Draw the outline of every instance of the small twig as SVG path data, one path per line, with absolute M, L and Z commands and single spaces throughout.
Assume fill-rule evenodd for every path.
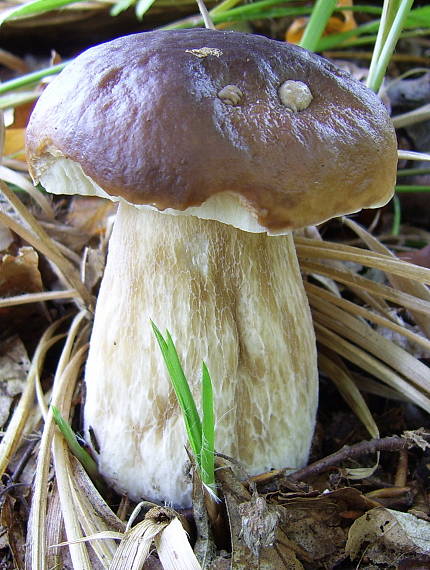
M 430 434 L 418 430 L 414 432 L 408 432 L 402 436 L 393 436 L 361 442 L 351 446 L 345 446 L 338 451 L 299 470 L 289 475 L 288 478 L 293 481 L 303 480 L 321 473 L 333 467 L 338 465 L 342 462 L 349 459 L 375 453 L 379 451 L 386 451 L 395 452 L 415 446 L 420 446 L 429 439 Z
M 51 291 L 35 293 L 29 293 L 0 299 L 0 308 L 1 308 L 39 302 L 45 302 L 50 300 L 67 299 L 79 297 L 79 293 L 74 289 L 67 289 L 65 290 Z
M 404 449 L 399 452 L 399 458 L 396 471 L 394 482 L 395 486 L 400 487 L 404 487 L 406 486 L 408 470 L 408 453 L 406 449 Z
M 36 444 L 40 441 L 40 437 L 35 437 L 31 440 L 30 440 L 25 450 L 21 456 L 10 478 L 10 482 L 15 483 L 21 475 L 25 467 L 34 451 Z
M 15 483 L 9 484 L 2 489 L 0 491 L 0 498 L 1 498 L 12 490 L 18 487 L 29 487 L 30 485 L 29 483 L 25 483 L 21 482 L 19 483 Z
M 215 29 L 215 27 L 210 15 L 203 1 L 204 0 L 197 0 L 197 3 L 204 22 L 206 28 L 209 29 Z

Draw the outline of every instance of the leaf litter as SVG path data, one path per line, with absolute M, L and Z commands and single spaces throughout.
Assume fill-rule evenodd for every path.
M 160 559 L 165 568 L 294 568 L 409 568 L 428 563 L 430 555 L 427 452 L 429 433 L 416 431 L 422 425 L 429 429 L 430 393 L 429 348 L 430 278 L 425 248 L 420 255 L 409 255 L 416 265 L 397 259 L 384 244 L 356 223 L 344 220 L 359 242 L 360 247 L 323 240 L 315 229 L 296 237 L 297 249 L 311 305 L 319 344 L 322 387 L 333 398 L 344 399 L 343 415 L 351 429 L 343 443 L 349 445 L 332 465 L 322 465 L 324 458 L 335 450 L 323 424 L 340 418 L 322 401 L 313 459 L 317 466 L 297 481 L 287 469 L 249 479 L 232 459 L 218 458 L 217 479 L 226 510 L 218 511 L 218 535 L 214 538 L 216 525 L 207 513 L 197 478 L 194 487 L 194 526 L 189 524 L 192 515 L 169 512 L 162 521 L 149 511 L 128 530 L 114 511 L 119 499 L 109 489 L 101 495 L 67 447 L 53 423 L 47 404 L 55 403 L 79 432 L 79 411 L 83 398 L 81 380 L 94 300 L 102 272 L 113 207 L 98 199 L 52 199 L 32 187 L 19 153 L 22 145 L 22 125 L 6 130 L 6 160 L 1 167 L 2 197 L 10 204 L 1 213 L 2 256 L 0 317 L 5 315 L 19 334 L 3 336 L 0 363 L 0 389 L 4 395 L 4 430 L 0 450 L 0 470 L 2 474 L 0 548 L 10 566 L 20 568 L 160 568 Z M 24 317 L 34 305 L 41 316 L 35 343 L 20 339 L 22 328 L 14 318 L 22 309 Z M 405 455 L 400 447 L 387 452 L 384 437 L 407 429 L 410 446 Z M 35 467 L 31 493 L 15 475 L 20 459 Z M 403 461 L 407 461 L 404 485 L 394 484 Z M 353 446 L 364 439 L 366 453 L 353 453 Z M 365 268 L 377 269 L 383 280 L 376 282 Z M 193 559 L 190 543 L 194 546 L 199 563 Z M 9 189 L 13 184 L 21 189 L 16 195 Z M 177 563 L 189 556 L 188 566 Z M 398 335 L 408 340 L 399 346 Z

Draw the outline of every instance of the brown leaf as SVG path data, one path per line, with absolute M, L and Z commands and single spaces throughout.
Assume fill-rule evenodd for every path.
M 430 245 L 428 245 L 423 248 L 419 250 L 415 250 L 406 252 L 399 252 L 398 257 L 408 262 L 425 267 L 430 268 Z
M 5 132 L 4 153 L 5 156 L 9 156 L 18 160 L 25 162 L 25 128 L 7 128 Z
M 318 496 L 294 496 L 290 498 L 286 495 L 279 497 L 285 507 L 285 521 L 281 526 L 281 530 L 287 538 L 296 545 L 297 556 L 305 561 L 313 564 L 315 568 L 324 567 L 330 568 L 344 558 L 344 549 L 347 537 L 347 530 L 345 526 L 345 513 L 354 511 L 356 517 L 378 504 L 364 496 L 355 488 L 342 488 L 334 491 L 322 493 Z M 306 552 L 306 559 L 300 552 Z
M 38 255 L 32 247 L 24 246 L 19 249 L 17 255 L 4 255 L 0 262 L 0 297 L 6 298 L 26 293 L 36 293 L 43 290 L 41 275 L 38 268 Z M 34 339 L 34 330 L 46 320 L 46 314 L 41 304 L 25 304 L 27 305 L 5 307 L 0 309 L 0 330 L 3 336 L 11 336 L 17 333 L 26 345 L 29 340 Z
M 17 570 L 24 570 L 24 560 L 25 544 L 24 529 L 25 525 L 15 508 L 15 500 L 10 495 L 6 494 L 4 500 L 1 510 L 0 519 L 1 525 L 7 532 L 8 545 L 12 554 L 14 562 L 14 568 Z
M 377 564 L 394 564 L 404 558 L 406 554 L 410 557 L 415 556 L 420 557 L 424 555 L 428 556 L 430 552 L 430 523 L 417 518 L 413 515 L 380 507 L 371 510 L 354 522 L 349 531 L 346 551 L 352 559 L 356 559 L 360 554 L 361 550 L 365 545 L 365 559 Z
M 236 477 L 227 465 L 216 473 L 223 493 L 227 509 L 230 528 L 232 548 L 231 567 L 237 570 L 271 570 L 276 569 L 303 570 L 303 566 L 296 556 L 295 549 L 299 551 L 294 544 L 280 535 L 277 526 L 283 511 L 282 507 L 268 506 L 263 497 L 252 496 L 244 486 Z M 257 511 L 251 517 L 253 504 L 258 506 Z M 258 544 L 258 548 L 252 546 L 252 539 Z M 277 540 L 273 541 L 275 534 Z
M 22 246 L 16 256 L 6 254 L 1 261 L 0 268 L 0 296 L 5 297 L 16 295 L 22 293 L 39 292 L 43 289 L 41 276 L 38 267 L 39 256 L 31 246 Z
M 23 344 L 19 338 L 15 336 L 4 341 L 0 346 L 0 427 L 4 426 L 10 414 L 10 408 L 15 397 L 24 389 L 26 378 L 30 365 L 26 350 Z
M 116 207 L 114 203 L 103 198 L 95 197 L 84 197 L 80 196 L 72 199 L 69 206 L 67 217 L 67 221 L 70 225 L 91 236 L 104 233 L 106 229 L 107 221 L 108 216 L 113 215 Z

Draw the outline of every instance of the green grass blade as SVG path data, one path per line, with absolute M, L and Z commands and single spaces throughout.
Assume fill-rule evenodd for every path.
M 399 197 L 395 194 L 393 197 L 393 219 L 391 233 L 394 236 L 398 236 L 400 232 L 401 222 L 401 205 Z
M 398 170 L 397 175 L 399 177 L 407 176 L 420 175 L 425 175 L 430 174 L 430 168 L 404 168 L 400 170 Z
M 119 1 L 115 2 L 110 10 L 110 15 L 113 16 L 117 16 L 121 13 L 125 11 L 132 6 L 135 2 L 135 0 L 117 0 Z
M 227 10 L 223 12 L 209 12 L 214 24 L 221 24 L 229 22 L 249 21 L 257 19 L 265 19 L 285 17 L 293 17 L 310 14 L 310 7 L 281 7 L 286 2 L 272 1 L 265 1 L 248 4 Z M 193 16 L 162 27 L 163 30 L 189 28 L 201 26 L 204 21 L 200 18 Z
M 387 15 L 381 19 L 381 25 L 376 43 L 382 45 L 373 55 L 366 85 L 377 93 L 381 85 L 387 68 L 394 50 L 412 6 L 414 0 L 385 0 L 384 7 L 384 11 Z
M 215 489 L 214 462 L 215 430 L 214 400 L 212 382 L 209 372 L 205 363 L 203 361 L 202 368 L 202 438 L 201 461 L 201 475 L 202 481 L 213 493 Z
M 264 17 L 265 12 L 270 8 L 275 6 L 281 6 L 290 3 L 294 2 L 296 0 L 260 0 L 250 3 L 229 9 L 228 11 L 224 11 L 223 14 L 228 14 L 236 16 L 240 16 L 245 14 L 253 16 L 257 16 Z M 308 13 L 312 10 L 307 7 L 307 11 Z M 216 14 L 220 10 L 214 9 Z
M 144 15 L 151 7 L 154 3 L 155 0 L 138 0 L 136 4 L 136 10 L 135 8 L 136 15 L 138 19 L 142 19 Z
M 11 108 L 33 101 L 38 98 L 39 94 L 34 91 L 26 92 L 22 92 L 14 93 L 7 95 L 0 96 L 0 109 L 4 109 Z
M 423 6 L 413 9 L 409 14 L 406 21 L 405 28 L 411 28 L 415 27 L 430 28 L 430 6 Z
M 338 0 L 317 0 L 312 11 L 312 13 L 303 35 L 300 46 L 314 52 L 326 27 L 327 23 L 335 8 Z
M 346 47 L 359 45 L 376 43 L 377 35 L 380 25 L 380 20 L 376 20 L 360 25 L 356 29 L 327 36 L 321 38 L 317 47 L 317 51 L 324 51 L 339 47 Z M 410 11 L 403 25 L 404 30 L 411 30 L 413 31 L 401 33 L 401 37 L 416 37 L 428 35 L 430 26 L 430 7 L 420 7 Z M 381 14 L 381 9 L 376 7 L 368 7 L 354 6 L 354 12 L 357 8 L 364 12 L 377 14 Z
M 46 12 L 63 8 L 65 6 L 79 2 L 80 0 L 35 0 L 22 5 L 20 5 L 10 10 L 6 10 L 0 17 L 0 26 L 6 21 L 26 16 L 30 16 Z
M 318 43 L 316 51 L 326 51 L 337 47 L 341 45 L 343 47 L 353 45 L 354 42 L 352 38 L 359 37 L 366 34 L 376 34 L 378 30 L 379 20 L 378 21 L 374 21 L 363 24 L 352 30 L 350 30 L 336 34 L 332 34 L 321 38 Z M 372 44 L 376 37 L 372 38 Z
M 210 15 L 213 16 L 227 11 L 234 7 L 242 1 L 240 0 L 225 0 L 210 10 Z
M 64 438 L 72 454 L 78 459 L 94 483 L 97 484 L 100 480 L 97 464 L 91 456 L 79 443 L 75 434 L 70 425 L 61 414 L 57 407 L 51 406 L 53 418 Z
M 48 76 L 56 74 L 63 70 L 69 62 L 65 62 L 37 71 L 27 74 L 12 80 L 10 80 L 0 84 L 0 96 L 11 91 L 32 85 L 39 82 L 44 78 Z
M 198 463 L 200 466 L 200 456 L 202 445 L 202 430 L 200 418 L 187 380 L 184 373 L 175 347 L 170 334 L 167 330 L 165 339 L 155 324 L 151 321 L 152 327 L 164 359 L 172 384 L 174 390 L 184 417 L 185 426 L 191 447 Z
M 413 192 L 430 192 L 430 186 L 428 185 L 396 185 L 396 192 L 404 193 Z
M 377 62 L 380 57 L 384 44 L 386 41 L 395 16 L 395 10 L 398 9 L 399 0 L 384 0 L 383 9 L 379 26 L 378 32 L 373 51 L 372 58 L 370 65 L 369 76 L 374 72 L 374 67 L 376 67 Z

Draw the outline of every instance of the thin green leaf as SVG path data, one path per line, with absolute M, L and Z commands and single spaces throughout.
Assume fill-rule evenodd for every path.
M 430 190 L 430 186 L 428 185 L 396 185 L 396 192 L 404 193 L 411 192 L 429 192 Z
M 262 3 L 249 4 L 242 6 L 220 13 L 210 14 L 214 24 L 221 24 L 229 22 L 244 22 L 259 19 L 263 19 L 286 17 L 293 17 L 310 14 L 311 10 L 309 7 L 293 7 L 289 8 L 281 7 L 268 8 L 258 6 Z M 162 27 L 164 30 L 189 28 L 198 27 L 203 24 L 203 19 L 195 16 L 193 16 Z M 279 0 L 276 2 L 270 2 L 270 4 L 279 4 Z
M 400 170 L 398 170 L 397 175 L 399 177 L 408 176 L 419 175 L 430 174 L 430 168 L 404 168 Z
M 394 213 L 392 225 L 391 234 L 395 236 L 399 235 L 400 231 L 401 221 L 401 205 L 400 200 L 397 195 L 393 195 L 393 213 Z
M 154 3 L 155 0 L 138 0 L 136 6 L 135 12 L 138 19 L 142 19 L 144 15 L 150 8 Z
M 369 88 L 375 91 L 378 91 L 382 83 L 387 68 L 390 61 L 396 45 L 404 26 L 407 17 L 413 4 L 413 0 L 385 0 L 383 14 L 374 52 L 371 63 L 368 77 L 366 83 Z
M 130 8 L 135 2 L 135 0 L 118 0 L 112 7 L 110 10 L 110 15 L 112 16 L 116 16 Z
M 399 0 L 384 0 L 383 9 L 380 22 L 377 36 L 375 41 L 375 45 L 373 50 L 371 64 L 370 62 L 369 76 L 372 77 L 381 54 L 383 48 L 395 18 L 395 13 L 398 9 L 399 5 Z
M 202 444 L 201 434 L 202 430 L 200 418 L 187 380 L 184 373 L 175 347 L 170 334 L 167 330 L 165 339 L 155 324 L 151 321 L 152 327 L 164 359 L 173 387 L 184 417 L 185 426 L 190 444 L 197 461 L 200 465 L 200 455 Z
M 35 84 L 42 80 L 44 78 L 51 75 L 57 74 L 64 69 L 69 62 L 65 62 L 34 72 L 27 74 L 12 80 L 10 80 L 0 84 L 0 96 L 8 92 Z
M 30 102 L 38 98 L 39 94 L 35 91 L 25 92 L 20 92 L 7 95 L 0 96 L 0 109 L 4 109 L 11 108 Z
M 282 7 L 264 8 L 264 10 L 257 10 L 254 4 L 250 4 L 245 6 L 232 9 L 228 11 L 213 16 L 214 23 L 221 24 L 221 23 L 239 21 L 249 21 L 257 19 L 267 19 L 285 17 L 293 17 L 310 14 L 310 7 L 292 7 L 288 8 Z
M 304 34 L 300 43 L 301 47 L 314 51 L 326 27 L 327 23 L 335 8 L 338 0 L 317 0 L 315 4 L 310 18 L 305 30 Z
M 263 18 L 268 8 L 275 6 L 281 5 L 281 6 L 294 1 L 295 0 L 261 0 L 259 1 L 253 2 L 245 5 L 233 8 L 227 11 L 223 12 L 224 15 L 228 14 L 229 15 L 240 16 L 248 14 L 253 16 L 257 15 Z M 307 7 L 307 11 L 308 13 L 312 10 Z M 220 12 L 214 9 L 215 13 Z
M 100 478 L 97 465 L 93 458 L 91 456 L 79 443 L 76 436 L 69 423 L 64 418 L 56 406 L 51 406 L 53 418 L 64 438 L 71 452 L 78 460 L 81 463 L 85 470 L 96 485 L 100 482 Z
M 320 39 L 316 51 L 323 51 L 332 49 L 341 46 L 341 47 L 376 43 L 377 34 L 380 24 L 380 20 L 376 20 L 360 25 L 355 29 L 335 34 L 331 34 Z M 413 37 L 423 35 L 427 35 L 430 24 L 430 7 L 420 7 L 411 11 L 403 24 L 404 30 L 413 30 L 413 32 L 407 33 L 402 33 L 400 37 Z M 368 9 L 364 10 L 364 6 L 355 6 L 354 10 L 370 12 Z M 372 13 L 381 12 L 381 8 L 371 7 L 367 7 L 372 9 Z M 366 34 L 371 34 L 365 37 L 360 37 Z M 419 30 L 415 30 L 415 28 L 424 28 Z
M 0 14 L 0 26 L 6 21 L 12 20 L 21 17 L 34 15 L 59 9 L 65 6 L 79 2 L 80 0 L 35 0 L 8 10 L 5 10 L 1 16 Z
M 225 0 L 213 8 L 210 12 L 210 15 L 213 16 L 219 14 L 221 14 L 229 10 L 234 7 L 242 1 L 240 0 Z
M 215 423 L 213 390 L 211 378 L 209 372 L 205 363 L 203 361 L 202 368 L 202 438 L 201 461 L 201 474 L 202 482 L 214 492 L 215 481 L 214 472 Z
M 341 45 L 353 45 L 353 41 L 347 41 L 353 38 L 367 34 L 376 34 L 379 26 L 379 20 L 363 24 L 354 29 L 336 34 L 332 34 L 321 38 L 317 46 L 316 51 L 320 52 L 332 49 Z M 372 37 L 371 41 L 374 42 L 377 36 Z
M 417 27 L 430 28 L 430 6 L 425 6 L 423 7 L 418 7 L 411 11 L 407 18 L 405 25 L 406 28 L 412 28 Z

